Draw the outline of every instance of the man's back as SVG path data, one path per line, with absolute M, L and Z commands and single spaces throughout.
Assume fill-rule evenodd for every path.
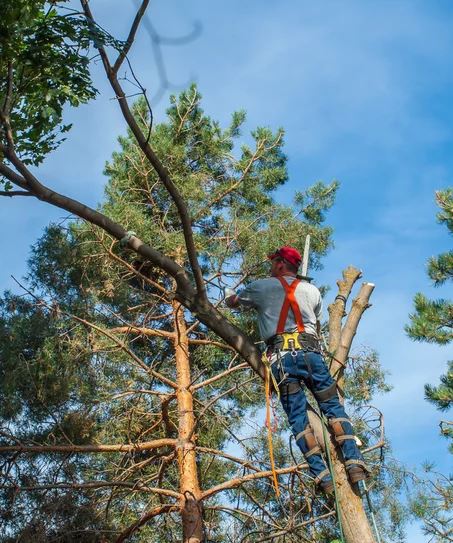
M 261 338 L 266 341 L 276 333 L 279 316 L 285 297 L 285 292 L 279 280 L 275 276 L 255 281 L 238 293 L 238 302 L 243 306 L 255 308 L 258 313 L 258 325 Z M 306 333 L 316 334 L 316 322 L 321 320 L 322 306 L 322 300 L 319 290 L 313 285 L 305 281 L 301 281 L 295 291 L 295 298 L 300 308 Z M 297 329 L 293 313 L 290 308 L 284 331 L 293 331 Z M 286 276 L 282 278 L 290 285 L 296 278 L 292 276 Z

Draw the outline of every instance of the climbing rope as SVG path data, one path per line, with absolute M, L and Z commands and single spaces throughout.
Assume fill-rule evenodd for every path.
M 379 530 L 376 521 L 375 517 L 374 510 L 369 494 L 369 493 L 365 480 L 363 480 L 361 485 L 365 494 L 373 526 L 376 535 L 377 543 L 381 543 L 381 539 Z
M 275 469 L 275 465 L 273 449 L 272 433 L 271 422 L 271 386 L 270 388 L 271 376 L 274 380 L 270 367 L 269 363 L 265 363 L 265 385 L 266 407 L 266 418 L 265 423 L 267 428 L 268 436 L 268 444 L 271 468 L 273 481 L 273 484 L 275 491 L 277 499 L 280 495 L 276 470 Z

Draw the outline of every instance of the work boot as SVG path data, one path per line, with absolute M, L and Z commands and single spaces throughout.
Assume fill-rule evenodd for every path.
M 361 480 L 365 480 L 368 476 L 367 470 L 361 465 L 359 464 L 351 464 L 347 469 L 348 476 L 350 480 L 351 483 L 357 483 Z

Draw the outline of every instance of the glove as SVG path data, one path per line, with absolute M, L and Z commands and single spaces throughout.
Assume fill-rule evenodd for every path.
M 234 290 L 227 287 L 225 287 L 224 290 L 224 299 L 231 298 L 229 297 L 236 296 L 236 292 Z

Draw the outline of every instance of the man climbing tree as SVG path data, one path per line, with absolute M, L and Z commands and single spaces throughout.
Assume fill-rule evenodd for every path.
M 333 492 L 333 481 L 329 470 L 323 460 L 321 450 L 307 416 L 307 402 L 302 386 L 302 381 L 315 396 L 323 413 L 327 416 L 336 440 L 341 446 L 350 482 L 355 483 L 366 478 L 365 466 L 354 437 L 351 422 L 339 400 L 335 382 L 332 378 L 322 358 L 319 334 L 322 309 L 322 302 L 319 290 L 313 285 L 296 277 L 302 261 L 300 253 L 294 247 L 284 246 L 268 256 L 271 263 L 270 278 L 253 282 L 237 295 L 229 292 L 225 303 L 232 308 L 240 306 L 251 307 L 257 310 L 260 334 L 267 347 L 265 355 L 270 364 L 275 384 L 278 388 L 282 405 L 288 417 L 297 444 L 307 460 L 316 483 L 327 493 Z
M 262 377 L 260 355 L 242 322 L 231 321 L 216 308 L 211 295 L 212 284 L 233 261 L 242 258 L 241 278 L 253 275 L 253 267 L 271 248 L 283 242 L 290 222 L 295 239 L 303 239 L 307 227 L 285 208 L 274 206 L 269 194 L 286 180 L 281 133 L 262 128 L 253 131 L 254 147 L 242 147 L 235 156 L 231 139 L 237 137 L 243 114 L 236 114 L 226 132 L 201 113 L 195 88 L 181 98 L 185 108 L 174 99 L 171 110 L 172 128 L 151 126 L 148 104 L 133 112 L 118 71 L 125 63 L 149 2 L 142 1 L 125 42 L 118 42 L 96 23 L 87 0 L 81 0 L 81 11 L 60 14 L 53 3 L 25 1 L 1 4 L 0 168 L 5 196 L 32 197 L 61 208 L 86 222 L 105 258 L 139 274 L 133 263 L 137 256 L 157 271 L 150 280 L 156 304 L 151 313 L 129 293 L 99 316 L 100 302 L 85 280 L 94 278 L 88 271 L 68 290 L 59 285 L 70 304 L 62 309 L 56 300 L 30 292 L 33 307 L 8 299 L 3 334 L 11 367 L 17 367 L 16 353 L 24 363 L 18 370 L 35 369 L 39 377 L 49 378 L 56 391 L 62 391 L 68 413 L 54 421 L 55 410 L 43 405 L 41 392 L 55 390 L 45 386 L 31 395 L 28 379 L 10 380 L 8 391 L 12 400 L 7 407 L 17 407 L 6 415 L 17 418 L 7 432 L 1 453 L 7 454 L 5 499 L 15 502 L 17 486 L 11 474 L 23 477 L 22 455 L 46 454 L 54 473 L 51 489 L 60 489 L 59 477 L 70 477 L 72 489 L 112 488 L 140 496 L 129 510 L 129 495 L 120 509 L 127 526 L 122 532 L 115 526 L 117 541 L 123 541 L 156 516 L 170 517 L 176 511 L 182 517 L 184 542 L 203 541 L 203 508 L 217 511 L 216 495 L 260 478 L 268 481 L 269 471 L 240 460 L 241 469 L 255 471 L 217 484 L 209 478 L 203 491 L 199 485 L 197 455 L 210 454 L 199 447 L 194 415 L 194 396 L 212 385 L 215 376 L 203 379 L 207 358 L 202 357 L 195 375 L 190 372 L 190 347 L 214 340 L 223 351 L 232 351 Z M 127 192 L 121 181 L 102 209 L 94 209 L 43 184 L 29 165 L 37 166 L 61 142 L 60 133 L 70 129 L 61 123 L 65 106 L 81 104 L 96 95 L 88 70 L 94 47 L 102 62 L 108 80 L 130 131 L 126 151 L 136 158 L 123 179 L 136 183 Z M 119 440 L 103 445 L 91 441 L 102 421 L 109 432 L 117 429 L 108 410 L 74 434 L 86 444 L 75 441 L 71 432 L 81 413 L 71 411 L 86 401 L 65 393 L 72 380 L 54 370 L 73 369 L 74 364 L 57 365 L 60 354 L 68 363 L 79 350 L 90 350 L 78 369 L 80 378 L 89 382 L 81 389 L 85 395 L 104 368 L 110 369 L 105 376 L 108 385 L 118 386 L 112 375 L 119 374 L 125 389 L 112 391 L 108 400 L 139 394 L 146 408 L 138 410 L 143 423 L 136 427 L 137 410 L 133 407 L 124 421 L 124 432 L 107 434 Z M 361 273 L 354 269 L 340 285 L 340 302 L 334 304 L 330 339 L 337 362 L 344 367 L 359 318 L 366 308 L 372 287 L 362 288 L 342 330 L 341 325 L 347 298 Z M 111 466 L 114 480 L 80 481 L 78 472 L 63 470 L 54 456 L 86 453 L 114 454 Z M 342 513 L 351 528 L 346 534 L 347 543 L 373 541 L 360 498 L 354 494 L 346 480 Z M 17 328 L 22 329 L 28 316 L 49 318 L 54 340 L 41 333 L 31 345 L 22 333 L 22 349 L 9 349 Z M 144 378 L 139 389 L 133 387 L 128 370 L 116 366 L 125 357 Z M 50 489 L 45 483 L 36 485 L 30 468 L 20 486 L 24 493 Z M 222 400 L 224 391 L 212 398 L 204 396 L 198 415 L 203 422 L 213 403 Z M 28 420 L 28 411 L 40 419 L 31 437 L 26 424 L 19 440 L 13 431 Z M 328 204 L 335 188 L 316 185 L 310 194 Z M 104 277 L 100 296 L 114 299 L 116 290 L 108 277 Z M 68 324 L 62 335 L 72 341 L 59 341 L 59 314 L 78 324 L 75 328 Z M 330 229 L 318 239 L 318 255 L 327 249 Z M 310 230 L 320 219 L 307 205 L 306 217 Z M 178 427 L 168 415 L 170 402 L 177 403 Z M 143 345 L 142 336 L 152 335 L 159 349 Z M 152 465 L 154 469 L 144 486 L 140 470 Z M 158 427 L 165 437 L 142 441 Z M 126 210 L 122 196 L 127 193 L 136 198 Z M 281 474 L 298 472 L 299 465 L 282 467 Z M 220 372 L 226 378 L 239 369 L 237 364 Z M 103 404 L 97 400 L 87 414 L 88 420 Z M 87 469 L 89 476 L 103 471 L 95 463 Z M 169 364 L 165 375 L 159 370 L 163 355 Z M 174 350 L 174 358 L 160 343 L 168 340 Z M 153 327 L 148 324 L 160 320 L 172 327 Z M 95 266 L 98 273 L 109 272 L 108 264 Z M 72 267 L 66 267 L 61 277 L 71 276 Z M 33 410 L 28 410 L 31 397 L 38 401 Z M 105 498 L 106 510 L 110 510 L 113 500 Z M 165 485 L 161 479 L 168 469 L 170 475 Z M 83 469 L 83 463 L 74 462 L 75 469 Z M 298 195 L 301 208 L 305 194 Z M 99 256 L 94 249 L 89 260 Z M 122 417 L 121 409 L 111 411 Z M 46 266 L 46 275 L 55 270 Z M 20 399 L 15 395 L 25 387 Z M 14 511 L 7 520 L 14 522 Z

